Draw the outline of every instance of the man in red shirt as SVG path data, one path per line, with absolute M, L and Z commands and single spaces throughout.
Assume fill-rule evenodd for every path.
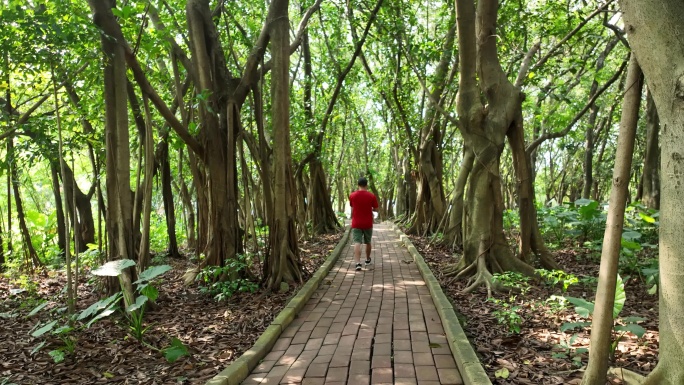
M 377 211 L 378 206 L 378 202 L 374 194 L 367 190 L 367 178 L 361 177 L 358 181 L 358 190 L 354 192 L 349 196 L 349 200 L 352 211 L 352 219 L 351 228 L 354 247 L 354 257 L 356 264 L 356 271 L 359 271 L 363 268 L 360 262 L 361 250 L 361 244 L 366 244 L 366 258 L 365 263 L 367 267 L 371 262 L 370 256 L 371 252 L 371 241 L 373 225 L 373 211 Z

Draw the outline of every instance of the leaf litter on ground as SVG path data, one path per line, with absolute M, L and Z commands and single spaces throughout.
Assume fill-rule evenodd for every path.
M 544 302 L 553 295 L 578 297 L 594 302 L 595 284 L 578 283 L 570 286 L 564 294 L 559 286 L 533 285 L 529 291 L 515 294 L 523 319 L 521 334 L 512 334 L 506 325 L 499 324 L 493 314 L 500 306 L 487 299 L 486 288 L 481 288 L 470 294 L 463 294 L 467 280 L 453 281 L 443 274 L 447 266 L 457 262 L 452 253 L 444 247 L 432 244 L 425 238 L 411 236 L 412 241 L 423 256 L 445 292 L 454 303 L 466 333 L 481 360 L 484 368 L 493 384 L 498 385 L 526 384 L 544 385 L 579 384 L 588 360 L 589 328 L 577 329 L 563 333 L 560 328 L 564 323 L 580 321 L 572 305 L 560 310 L 544 306 Z M 645 376 L 656 366 L 658 354 L 658 295 L 648 294 L 649 287 L 638 277 L 631 277 L 625 284 L 627 298 L 621 316 L 639 316 L 646 320 L 639 324 L 647 330 L 646 334 L 640 339 L 628 334 L 621 339 L 610 366 L 627 369 Z M 582 277 L 598 277 L 598 261 L 589 257 L 590 251 L 585 249 L 568 248 L 555 251 L 556 260 L 566 272 Z M 573 354 L 568 354 L 563 344 L 567 345 L 572 340 Z M 509 298 L 509 293 L 496 293 L 495 297 L 500 299 Z M 606 384 L 622 384 L 621 379 L 611 378 Z
M 152 325 L 144 337 L 145 343 L 163 351 L 159 352 L 140 343 L 128 335 L 122 317 L 113 316 L 74 333 L 76 340 L 74 354 L 67 354 L 61 363 L 56 364 L 48 353 L 65 345 L 60 339 L 46 332 L 46 346 L 36 353 L 31 352 L 41 341 L 31 336 L 31 331 L 51 322 L 50 308 L 64 305 L 52 303 L 32 317 L 25 316 L 42 301 L 58 299 L 63 302 L 65 296 L 61 292 L 65 284 L 64 275 L 45 274 L 31 278 L 37 283 L 35 293 L 30 295 L 28 290 L 16 290 L 17 286 L 4 276 L 0 277 L 0 383 L 31 384 L 178 384 L 203 383 L 220 372 L 251 346 L 295 293 L 266 293 L 262 290 L 252 293 L 239 293 L 221 303 L 201 293 L 195 285 L 184 287 L 182 275 L 192 264 L 185 260 L 167 260 L 174 268 L 162 275 L 163 283 L 159 285 L 159 296 L 154 307 L 145 311 L 145 325 Z M 314 240 L 299 242 L 306 279 L 317 270 L 341 238 L 342 233 L 320 236 Z M 84 310 L 103 297 L 92 280 L 88 282 L 89 274 L 79 284 L 77 310 Z M 178 357 L 183 351 L 182 345 L 188 348 L 189 355 Z M 164 353 L 177 360 L 170 364 L 164 357 Z M 261 273 L 254 270 L 255 277 Z

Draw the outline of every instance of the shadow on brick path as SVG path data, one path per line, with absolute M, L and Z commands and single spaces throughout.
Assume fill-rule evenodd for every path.
M 372 264 L 360 271 L 354 271 L 353 244 L 349 243 L 333 268 L 298 316 L 284 331 L 271 351 L 242 384 L 350 384 L 354 385 L 375 384 L 463 384 L 446 339 L 440 319 L 427 287 L 407 250 L 400 245 L 398 236 L 387 225 L 375 225 L 373 237 Z

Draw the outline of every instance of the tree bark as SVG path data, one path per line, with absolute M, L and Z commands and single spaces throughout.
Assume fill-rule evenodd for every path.
M 448 225 L 444 234 L 445 241 L 453 250 L 458 248 L 463 249 L 463 222 L 464 202 L 465 190 L 468 179 L 473 167 L 475 157 L 471 150 L 466 149 L 455 185 L 449 215 Z
M 54 162 L 50 162 L 50 166 L 52 182 L 53 193 L 55 197 L 55 204 L 57 221 L 58 241 L 58 247 L 60 251 L 60 255 L 64 256 L 67 243 L 66 234 L 66 222 L 63 205 L 59 175 L 60 173 L 56 163 Z
M 179 190 L 183 206 L 183 210 L 186 222 L 185 226 L 186 230 L 186 246 L 191 249 L 197 249 L 195 214 L 192 198 L 183 174 L 183 169 L 182 165 L 185 163 L 182 148 L 179 151 L 179 161 L 178 182 L 177 189 Z
M 302 283 L 302 274 L 296 230 L 296 190 L 293 177 L 290 138 L 289 116 L 290 112 L 289 89 L 289 35 L 288 0 L 274 0 L 270 6 L 269 34 L 271 41 L 271 51 L 273 62 L 271 89 L 274 142 L 278 144 L 274 149 L 274 211 L 269 233 L 269 248 L 264 265 L 264 283 L 269 290 L 279 290 L 282 282 L 293 283 Z
M 147 98 L 143 95 L 143 105 L 145 112 L 145 131 L 143 140 L 141 144 L 144 150 L 144 167 L 145 173 L 144 184 L 140 187 L 142 190 L 142 198 L 143 202 L 142 215 L 141 238 L 138 251 L 138 267 L 142 272 L 149 266 L 150 260 L 150 227 L 153 186 L 153 177 L 155 166 L 152 123 Z M 143 164 L 138 166 L 142 168 Z
M 684 383 L 684 310 L 681 305 L 684 301 L 684 287 L 681 283 L 681 273 L 684 268 L 684 153 L 684 45 L 682 41 L 684 34 L 684 8 L 679 0 L 620 0 L 630 45 L 643 71 L 656 106 L 662 126 L 661 165 L 661 196 L 659 252 L 660 279 L 659 296 L 659 326 L 660 338 L 659 361 L 656 367 L 645 380 L 643 385 L 676 385 Z
M 206 175 L 206 206 L 199 206 L 199 211 L 206 211 L 206 244 L 203 245 L 206 258 L 202 265 L 224 266 L 226 261 L 233 258 L 241 251 L 242 247 L 237 218 L 237 158 L 236 135 L 239 130 L 241 102 L 230 96 L 228 87 L 235 89 L 235 81 L 228 72 L 224 56 L 215 26 L 212 20 L 208 2 L 204 0 L 188 1 L 186 8 L 193 62 L 196 75 L 197 92 L 206 100 L 199 107 L 199 120 L 202 125 L 200 140 L 203 150 L 202 161 Z
M 172 187 L 172 179 L 169 158 L 169 152 L 168 135 L 164 135 L 157 148 L 155 158 L 157 162 L 158 170 L 161 176 L 161 186 L 167 232 L 169 238 L 168 255 L 173 258 L 180 258 L 176 233 L 176 217 L 173 192 Z M 194 223 L 191 224 L 194 228 Z
M 12 182 L 13 194 L 15 202 L 16 212 L 19 223 L 20 231 L 24 242 L 26 253 L 26 259 L 27 266 L 32 270 L 36 267 L 43 266 L 32 243 L 31 236 L 26 223 L 24 210 L 19 187 L 19 175 L 17 169 L 17 161 L 13 145 L 13 138 L 9 138 L 8 143 L 8 158 L 11 159 L 10 171 Z
M 534 268 L 511 255 L 503 231 L 503 204 L 500 175 L 500 159 L 508 131 L 515 125 L 521 125 L 521 104 L 524 96 L 507 78 L 499 62 L 496 41 L 496 25 L 498 5 L 497 0 L 482 0 L 478 2 L 477 14 L 472 0 L 457 0 L 456 4 L 461 70 L 457 100 L 457 110 L 460 124 L 459 128 L 464 138 L 465 147 L 475 155 L 473 167 L 469 175 L 469 186 L 464 205 L 464 255 L 453 271 L 456 275 L 475 274 L 474 282 L 465 291 L 471 291 L 483 283 L 489 291 L 493 288 L 490 271 L 497 272 L 512 270 L 528 275 L 534 275 Z M 484 95 L 488 103 L 486 109 L 481 99 Z
M 436 231 L 446 212 L 446 201 L 443 190 L 441 174 L 441 148 L 442 140 L 439 125 L 440 120 L 436 110 L 444 103 L 444 90 L 452 79 L 448 76 L 451 63 L 456 30 L 455 25 L 455 9 L 452 8 L 449 21 L 450 27 L 446 34 L 440 60 L 435 71 L 435 81 L 434 86 L 430 93 L 432 102 L 425 116 L 421 133 L 421 139 L 418 163 L 419 169 L 415 220 L 408 232 L 414 234 L 424 234 L 431 233 Z M 439 105 L 434 105 L 435 100 Z
M 108 260 L 127 259 L 135 259 L 133 232 L 133 207 L 130 189 L 130 156 L 129 143 L 126 64 L 124 48 L 121 44 L 105 34 L 101 34 L 101 43 L 104 54 L 104 77 L 106 166 L 107 210 L 108 215 L 106 219 L 109 242 L 109 253 Z M 114 1 L 88 0 L 95 24 L 106 31 L 103 25 L 114 19 L 111 9 L 114 5 Z M 124 300 L 127 306 L 135 301 L 132 283 L 136 272 L 131 268 L 122 271 L 119 283 L 124 294 Z M 110 280 L 109 293 L 116 291 L 114 282 Z
M 653 209 L 660 209 L 660 155 L 659 140 L 660 124 L 656 107 L 650 91 L 647 98 L 646 119 L 646 146 L 644 158 L 641 185 L 641 202 L 647 207 Z
M 609 361 L 613 322 L 613 310 L 617 279 L 619 255 L 620 251 L 626 203 L 629 193 L 629 183 L 636 131 L 639 117 L 643 76 L 635 57 L 632 55 L 628 69 L 616 155 L 616 162 L 613 173 L 612 187 L 605 233 L 604 237 L 595 306 L 592 318 L 590 353 L 588 366 L 583 376 L 582 385 L 594 385 L 605 384 Z

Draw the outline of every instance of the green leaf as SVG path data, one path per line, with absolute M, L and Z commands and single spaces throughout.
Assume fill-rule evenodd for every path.
M 73 328 L 67 325 L 65 325 L 56 329 L 51 333 L 57 335 L 61 334 L 65 334 L 68 333 L 73 330 Z
M 656 221 L 656 219 L 650 216 L 643 213 L 644 212 L 639 212 L 639 217 L 640 215 L 641 219 L 648 223 L 655 223 Z
M 633 251 L 637 251 L 642 249 L 641 245 L 637 242 L 631 241 L 624 238 L 622 238 L 621 241 L 621 247 L 628 250 L 622 250 L 624 251 L 622 252 Z
M 48 332 L 54 328 L 58 321 L 56 320 L 53 321 L 46 324 L 42 327 L 32 333 L 31 336 L 38 338 Z
M 594 308 L 594 304 L 585 300 L 581 298 L 570 297 L 565 297 L 568 301 L 574 305 L 576 311 L 581 317 L 585 318 L 589 318 L 593 314 Z
M 158 297 L 159 293 L 157 288 L 151 285 L 147 285 L 141 290 L 141 294 L 142 294 L 147 297 L 150 301 L 154 302 Z
M 136 265 L 134 261 L 129 259 L 124 259 L 120 260 L 111 261 L 106 263 L 100 267 L 92 271 L 92 275 L 103 276 L 118 276 L 127 268 L 132 267 Z
M 495 373 L 496 378 L 501 378 L 506 379 L 508 378 L 510 374 L 508 369 L 506 368 L 502 368 L 498 370 Z
M 86 326 L 89 328 L 91 325 L 99 320 L 108 316 L 114 313 L 115 311 L 115 309 L 114 308 L 110 308 L 102 312 L 88 322 Z
M 47 341 L 43 341 L 40 343 L 35 347 L 33 349 L 30 353 L 31 357 L 33 355 L 42 349 L 47 343 Z
M 28 313 L 26 317 L 28 318 L 34 316 L 49 304 L 49 301 L 45 301 L 37 306 L 30 312 Z
M 566 331 L 571 330 L 578 328 L 583 328 L 591 325 L 591 323 L 587 322 L 575 322 L 571 323 L 563 323 L 560 329 L 561 333 Z
M 139 284 L 144 282 L 149 281 L 162 274 L 172 269 L 172 267 L 168 265 L 159 265 L 157 266 L 152 266 L 140 274 L 137 281 L 134 282 L 134 284 Z
M 119 292 L 107 298 L 94 303 L 86 309 L 82 311 L 79 315 L 77 319 L 82 320 L 95 314 L 99 311 L 108 307 L 119 299 L 121 295 L 121 292 Z
M 649 289 L 648 290 L 648 294 L 653 295 L 655 295 L 656 294 L 658 289 L 658 285 L 656 284 Z
M 141 308 L 148 301 L 148 297 L 144 295 L 141 295 L 136 298 L 136 302 L 127 307 L 126 310 L 127 312 L 131 313 Z
M 622 238 L 629 241 L 632 241 L 640 239 L 642 236 L 642 234 L 636 231 L 630 230 L 631 231 L 627 231 L 622 234 Z
M 617 331 L 623 331 L 631 333 L 640 338 L 646 333 L 646 330 L 641 326 L 637 324 L 633 324 L 622 325 L 618 325 L 613 328 Z
M 49 354 L 52 358 L 55 363 L 59 363 L 65 360 L 65 355 L 63 351 L 59 350 L 53 350 L 49 352 Z
M 618 273 L 617 277 L 615 297 L 613 312 L 613 318 L 616 319 L 623 308 L 626 300 L 626 295 L 624 287 L 624 283 L 622 279 Z
M 588 199 L 584 198 L 580 198 L 582 199 L 579 199 L 574 202 L 576 206 L 586 206 L 593 203 L 594 202 L 598 203 L 598 202 Z
M 626 317 L 622 319 L 623 322 L 628 323 L 635 323 L 642 322 L 646 321 L 646 319 L 642 317 L 630 316 L 632 317 Z
M 173 363 L 180 358 L 184 356 L 189 354 L 188 348 L 177 338 L 173 338 L 169 347 L 163 349 L 163 353 L 166 359 L 169 363 Z

